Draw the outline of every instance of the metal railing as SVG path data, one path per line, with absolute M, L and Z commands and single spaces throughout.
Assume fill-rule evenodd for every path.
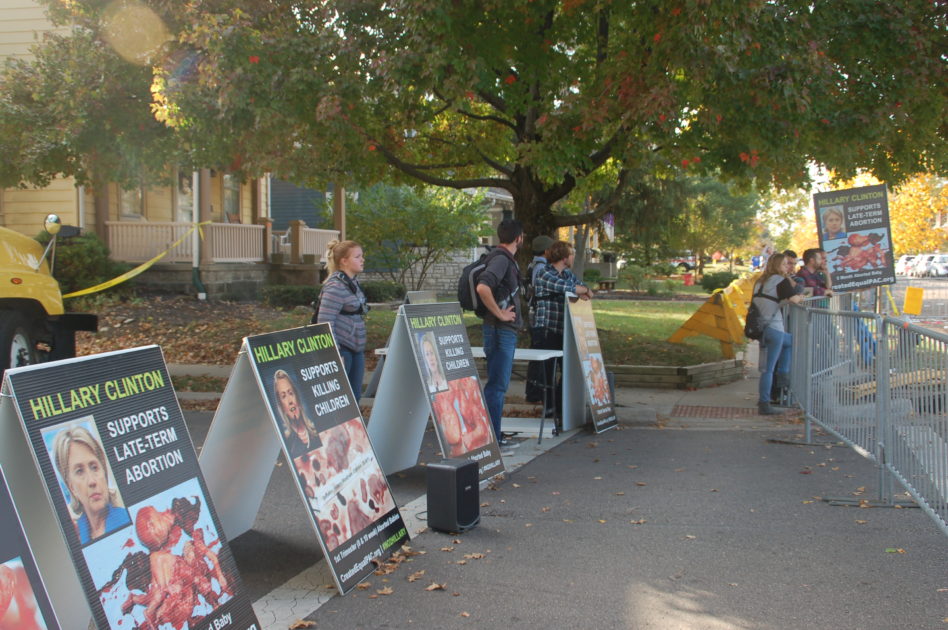
M 807 443 L 811 441 L 813 422 L 875 463 L 879 474 L 879 504 L 893 505 L 893 480 L 898 480 L 948 536 L 948 335 L 900 320 L 875 314 L 801 306 L 791 306 L 788 313 L 788 330 L 793 334 L 792 395 L 805 411 Z

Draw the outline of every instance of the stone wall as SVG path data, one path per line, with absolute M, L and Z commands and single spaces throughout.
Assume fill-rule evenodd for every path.
M 260 298 L 260 289 L 267 281 L 270 266 L 254 263 L 218 263 L 199 266 L 201 281 L 206 290 L 208 299 L 235 299 L 248 300 Z M 191 265 L 187 264 L 166 263 L 155 265 L 136 278 L 136 286 L 146 292 L 162 294 L 177 294 L 196 295 L 198 291 L 193 282 Z

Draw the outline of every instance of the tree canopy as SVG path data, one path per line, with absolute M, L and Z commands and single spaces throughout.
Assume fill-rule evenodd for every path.
M 602 0 L 404 0 L 395 3 L 331 0 L 320 2 L 211 0 L 182 4 L 165 0 L 150 0 L 174 25 L 177 39 L 164 64 L 158 87 L 164 119 L 197 138 L 213 138 L 211 149 L 237 159 L 249 170 L 269 169 L 310 180 L 375 180 L 385 175 L 455 188 L 494 186 L 509 190 L 529 231 L 549 232 L 552 227 L 588 222 L 587 214 L 560 215 L 552 207 L 596 172 L 611 165 L 617 194 L 639 166 L 658 172 L 679 169 L 785 186 L 806 181 L 810 161 L 830 166 L 844 177 L 863 167 L 892 183 L 918 171 L 944 169 L 946 77 L 943 43 L 946 21 L 942 3 L 850 0 L 725 3 L 696 0 L 639 3 Z M 77 0 L 70 4 L 95 5 L 96 0 Z M 595 212 L 610 209 L 606 199 Z
M 944 172 L 946 124 L 945 10 L 942 1 L 824 0 L 622 2 L 610 0 L 400 0 L 391 4 L 367 1 L 231 0 L 140 0 L 164 20 L 160 29 L 138 19 L 114 20 L 115 7 L 138 12 L 138 0 L 43 0 L 56 20 L 73 24 L 99 42 L 108 39 L 104 23 L 120 24 L 136 40 L 155 40 L 149 30 L 167 30 L 170 40 L 153 54 L 155 115 L 174 128 L 195 165 L 227 165 L 251 175 L 271 171 L 298 183 L 371 183 L 385 179 L 459 188 L 498 186 L 509 191 L 528 233 L 551 233 L 554 227 L 583 224 L 609 211 L 622 193 L 643 172 L 669 177 L 680 171 L 784 188 L 806 182 L 813 161 L 846 176 L 863 167 L 891 184 L 920 171 Z M 608 179 L 609 194 L 577 213 L 559 212 L 558 203 L 598 179 Z M 100 108 L 88 120 L 107 121 L 112 111 Z M 134 71 L 125 66 L 109 73 L 120 78 Z M 101 157 L 100 146 L 75 145 Z
M 94 30 L 78 29 L 67 34 L 48 33 L 42 43 L 34 47 L 35 58 L 9 60 L 0 74 L 0 152 L 7 158 L 0 163 L 0 186 L 45 185 L 57 176 L 74 177 L 81 184 L 115 181 L 129 188 L 169 177 L 169 167 L 178 148 L 174 131 L 154 118 L 150 91 L 153 75 L 151 68 L 123 60 Z

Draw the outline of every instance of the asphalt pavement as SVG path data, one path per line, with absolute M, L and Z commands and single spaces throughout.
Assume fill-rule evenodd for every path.
M 425 527 L 425 463 L 439 459 L 434 433 L 426 433 L 418 466 L 389 476 L 395 495 L 409 522 L 411 554 L 345 597 L 336 594 L 284 461 L 278 460 L 254 528 L 231 543 L 241 574 L 264 629 L 286 628 L 297 618 L 315 622 L 317 628 L 474 628 L 547 627 L 693 628 L 697 629 L 948 628 L 948 540 L 921 509 L 835 507 L 822 499 L 831 497 L 874 498 L 879 477 L 872 463 L 817 431 L 814 445 L 788 444 L 803 439 L 803 428 L 794 414 L 765 418 L 756 415 L 756 357 L 751 346 L 746 379 L 728 385 L 694 391 L 634 389 L 616 391 L 620 427 L 597 436 L 585 429 L 542 441 L 525 437 L 505 460 L 511 472 L 480 491 L 481 525 L 461 535 L 438 533 Z M 212 413 L 186 413 L 195 445 L 202 444 Z M 291 599 L 293 608 L 274 612 L 272 601 Z

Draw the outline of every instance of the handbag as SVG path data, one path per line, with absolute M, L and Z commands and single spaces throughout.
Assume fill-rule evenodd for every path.
M 752 299 L 746 315 L 744 329 L 744 335 L 749 339 L 757 341 L 761 340 L 769 322 L 764 317 L 759 308 Z M 755 293 L 753 297 L 762 297 L 776 302 L 780 301 L 776 298 L 762 293 L 763 285 L 761 284 L 760 289 Z

